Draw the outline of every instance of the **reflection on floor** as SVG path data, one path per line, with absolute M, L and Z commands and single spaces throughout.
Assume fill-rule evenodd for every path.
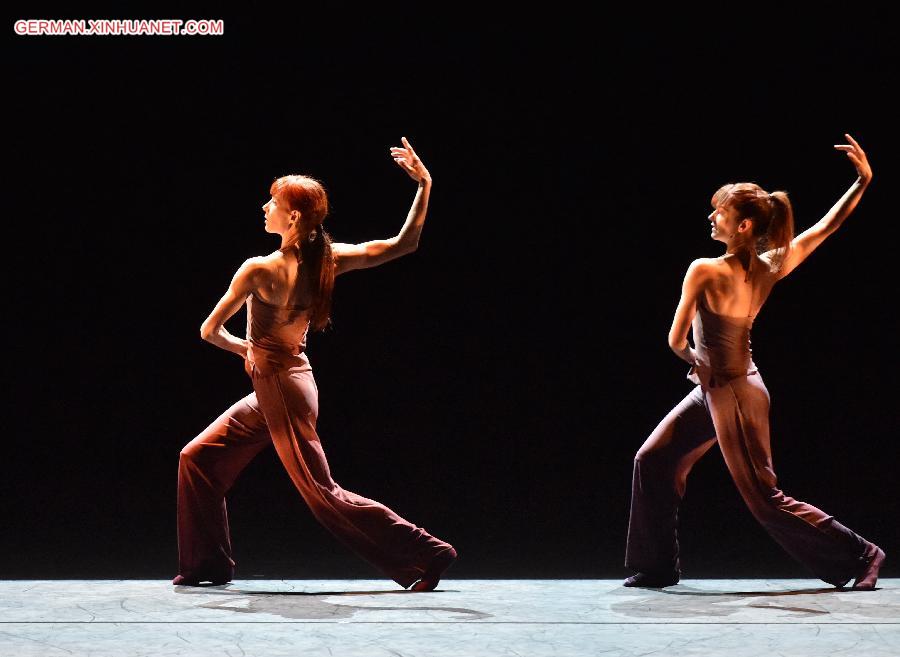
M 423 656 L 562 655 L 566 656 L 717 655 L 757 657 L 761 655 L 854 655 L 896 657 L 900 652 L 900 579 L 881 580 L 877 591 L 861 592 L 834 589 L 816 580 L 690 580 L 663 590 L 626 589 L 609 580 L 445 580 L 434 593 L 410 593 L 385 580 L 239 580 L 224 586 L 174 587 L 166 581 L 134 580 L 0 580 L 0 655 L 7 657 L 74 655 L 125 657 L 132 655 L 214 655 L 258 657 L 270 655 L 332 655 L 336 657 Z

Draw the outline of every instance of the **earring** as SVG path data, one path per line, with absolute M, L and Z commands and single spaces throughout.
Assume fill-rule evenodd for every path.
M 317 234 L 315 229 L 313 229 L 310 233 L 308 240 L 310 243 L 314 242 L 317 236 Z

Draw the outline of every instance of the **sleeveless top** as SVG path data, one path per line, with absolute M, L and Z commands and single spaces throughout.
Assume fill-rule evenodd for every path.
M 253 365 L 258 373 L 265 376 L 294 367 L 300 367 L 306 370 L 312 369 L 305 353 L 307 335 L 310 322 L 309 308 L 298 306 L 276 306 L 262 300 L 252 293 L 247 298 L 247 323 L 248 359 Z
M 709 388 L 720 387 L 734 378 L 756 374 L 758 370 L 752 360 L 751 354 L 750 333 L 754 317 L 735 318 L 715 313 L 706 306 L 705 295 L 701 293 L 698 298 L 697 311 L 692 324 L 695 347 L 698 357 L 698 364 L 692 367 L 687 378 L 698 385 L 702 383 Z

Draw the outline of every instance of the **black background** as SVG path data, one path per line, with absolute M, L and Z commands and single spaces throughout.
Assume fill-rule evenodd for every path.
M 326 226 L 337 241 L 355 242 L 395 235 L 405 217 L 416 187 L 393 163 L 387 149 L 407 135 L 435 178 L 422 244 L 415 255 L 337 279 L 332 330 L 311 336 L 309 350 L 320 392 L 319 428 L 335 479 L 346 488 L 377 499 L 459 549 L 455 577 L 621 577 L 633 454 L 654 426 L 690 389 L 684 364 L 668 351 L 666 337 L 685 269 L 693 258 L 721 254 L 706 224 L 710 194 L 724 182 L 746 180 L 791 193 L 800 230 L 820 218 L 856 178 L 850 162 L 831 147 L 848 131 L 868 150 L 876 180 L 844 227 L 778 288 L 754 327 L 754 357 L 772 394 L 773 456 L 784 492 L 821 507 L 895 556 L 900 548 L 897 527 L 896 190 L 893 141 L 895 69 L 889 68 L 889 28 L 880 16 L 832 12 L 693 16 L 613 17 L 557 12 L 495 16 L 412 6 L 391 16 L 352 13 L 251 16 L 197 11 L 179 18 L 223 18 L 226 34 L 216 37 L 7 37 L 11 41 L 7 103 L 11 212 L 7 215 L 9 408 L 3 482 L 2 577 L 172 577 L 177 571 L 175 504 L 178 451 L 229 405 L 252 390 L 239 358 L 200 341 L 199 328 L 244 259 L 276 250 L 279 237 L 264 232 L 262 208 L 272 178 L 305 172 L 325 181 L 333 208 Z M 227 498 L 239 577 L 378 577 L 314 521 L 270 448 L 249 466 Z M 692 473 L 681 516 L 684 576 L 807 576 L 760 528 L 743 505 L 715 447 Z M 94 13 L 39 15 L 33 10 L 16 18 L 97 18 Z M 229 322 L 231 332 L 244 336 L 244 310 Z M 889 559 L 884 575 L 900 573 Z

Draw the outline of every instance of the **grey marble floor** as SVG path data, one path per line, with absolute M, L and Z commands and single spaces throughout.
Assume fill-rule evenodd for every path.
M 334 657 L 543 656 L 723 655 L 729 657 L 855 655 L 897 657 L 900 653 L 900 579 L 882 580 L 878 591 L 866 592 L 836 590 L 816 580 L 689 580 L 664 590 L 625 589 L 618 580 L 445 580 L 435 593 L 410 593 L 385 580 L 239 580 L 225 586 L 174 587 L 165 580 L 0 580 L 0 656 L 7 657 L 182 655 L 249 657 L 276 655 L 326 655 Z

